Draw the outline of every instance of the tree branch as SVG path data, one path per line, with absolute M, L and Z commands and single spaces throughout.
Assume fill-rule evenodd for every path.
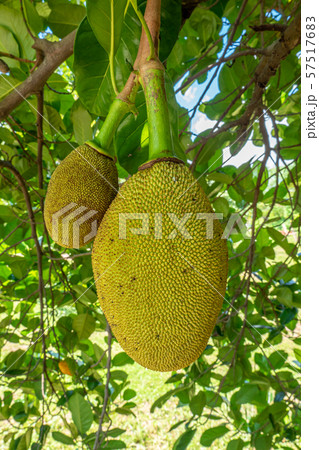
M 103 424 L 104 416 L 107 415 L 107 408 L 109 397 L 109 390 L 111 363 L 112 358 L 111 357 L 112 338 L 112 334 L 111 329 L 107 322 L 108 342 L 108 356 L 106 370 L 107 368 L 107 374 L 104 394 L 104 398 L 101 416 L 100 417 L 98 430 L 96 434 L 95 442 L 94 443 L 93 450 L 97 450 L 101 445 L 105 437 L 106 433 L 103 433 L 101 440 L 100 436 L 102 432 L 102 428 Z
M 260 25 L 249 26 L 254 31 L 258 32 L 267 31 L 276 31 L 283 32 L 287 29 L 287 25 L 279 24 L 262 24 Z
M 64 38 L 58 42 L 53 43 L 45 40 L 46 39 L 36 39 L 33 48 L 43 53 L 43 59 L 39 66 L 21 85 L 16 88 L 6 97 L 0 102 L 0 120 L 6 117 L 14 109 L 22 103 L 25 99 L 41 90 L 50 76 L 73 52 L 73 47 L 76 31 L 74 30 Z
M 0 52 L 0 56 L 16 60 L 17 61 L 28 63 L 34 63 L 34 61 L 30 60 L 31 59 L 21 58 L 16 56 L 10 53 L 2 52 Z
M 211 139 L 222 132 L 238 126 L 240 126 L 239 135 L 245 139 L 250 120 L 257 108 L 259 108 L 260 102 L 265 89 L 271 77 L 275 75 L 278 68 L 282 60 L 284 60 L 295 47 L 300 44 L 301 38 L 301 15 L 300 11 L 295 18 L 286 29 L 281 38 L 277 40 L 267 48 L 267 53 L 261 59 L 255 71 L 255 87 L 250 101 L 243 115 L 238 119 L 226 123 L 216 130 L 214 129 L 200 141 L 203 143 Z

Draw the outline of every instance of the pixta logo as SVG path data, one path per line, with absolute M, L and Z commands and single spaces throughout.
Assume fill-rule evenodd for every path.
M 52 215 L 52 240 L 58 241 L 60 232 L 62 232 L 62 244 L 66 246 L 70 246 L 70 239 L 72 239 L 72 248 L 79 248 L 81 244 L 81 226 L 87 222 L 90 221 L 91 224 L 91 231 L 83 237 L 83 245 L 93 238 L 94 238 L 97 232 L 97 220 L 91 221 L 90 219 L 96 215 L 99 212 L 95 210 L 90 210 L 84 206 L 79 206 L 75 203 L 72 202 L 61 209 Z
M 187 222 L 190 218 L 195 216 L 196 220 L 205 221 L 206 227 L 206 239 L 213 239 L 214 233 L 214 220 L 218 219 L 223 220 L 223 213 L 185 213 L 183 217 L 179 218 L 173 213 L 167 213 L 169 220 L 173 223 L 175 227 L 165 239 L 174 239 L 179 235 L 181 235 L 183 239 L 191 239 L 193 238 L 186 226 Z M 129 228 L 130 233 L 138 235 L 150 235 L 150 215 L 147 213 L 119 213 L 119 239 L 127 239 L 127 222 L 134 220 L 139 220 L 141 224 L 141 228 Z M 247 234 L 247 230 L 240 215 L 236 213 L 230 215 L 223 233 L 222 235 L 222 239 L 227 239 L 230 235 L 235 233 L 234 229 L 237 227 L 244 238 L 245 239 L 251 239 Z M 155 239 L 163 239 L 163 213 L 154 213 L 154 230 L 152 229 Z

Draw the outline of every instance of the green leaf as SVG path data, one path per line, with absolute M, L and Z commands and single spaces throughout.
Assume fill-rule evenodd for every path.
M 52 437 L 57 441 L 67 445 L 74 445 L 74 440 L 70 437 L 60 432 L 52 432 Z
M 117 412 L 122 415 L 129 416 L 129 415 L 133 415 L 135 418 L 135 415 L 133 411 L 132 411 L 128 408 L 120 407 L 118 407 L 114 410 Z
M 121 449 L 126 448 L 126 444 L 123 441 L 119 440 L 109 440 L 106 445 L 101 448 L 110 449 Z
M 222 183 L 229 184 L 233 181 L 233 179 L 230 175 L 223 173 L 218 172 L 214 172 L 207 175 L 207 179 Z
M 19 441 L 18 445 L 17 445 L 15 450 L 26 450 L 30 447 L 32 436 L 33 428 L 29 428 L 26 433 L 22 435 L 20 440 Z
M 107 354 L 95 343 L 93 343 L 93 345 L 95 360 L 96 362 L 100 360 L 100 365 L 105 367 L 107 363 Z M 104 357 L 103 355 L 104 353 Z
M 2 221 L 5 223 L 7 223 L 16 219 L 16 215 L 13 210 L 12 207 L 4 205 L 0 205 L 0 221 Z
M 214 39 L 217 23 L 217 18 L 215 14 L 208 10 L 199 8 L 195 8 L 189 20 L 192 27 L 198 34 L 200 38 L 205 46 Z
M 76 84 L 76 88 L 81 100 L 87 109 L 92 113 L 106 116 L 111 102 L 109 100 L 106 94 L 111 92 L 108 79 L 105 74 L 107 73 L 109 65 L 108 56 L 106 52 L 98 42 L 92 30 L 87 18 L 85 18 L 81 23 L 77 31 L 74 46 L 74 69 Z
M 16 88 L 22 83 L 18 80 L 14 78 L 10 75 L 1 74 L 0 79 L 0 99 L 8 95 Z M 0 9 L 0 15 L 1 13 L 1 7 Z
M 125 432 L 126 430 L 118 428 L 112 428 L 114 429 L 110 429 L 107 434 L 110 437 L 117 437 Z
M 297 358 L 298 362 L 301 362 L 301 349 L 295 348 L 294 351 L 295 357 Z
M 229 204 L 226 198 L 218 197 L 213 202 L 213 208 L 216 213 L 222 213 L 224 218 L 228 216 L 229 210 Z
M 15 55 L 15 56 L 19 56 L 19 48 L 18 44 L 13 35 L 8 29 L 2 26 L 0 26 L 0 51 L 3 52 Z M 20 66 L 19 62 L 11 58 L 8 58 L 1 56 L 1 59 L 10 67 L 18 67 Z
M 94 34 L 86 17 L 80 25 L 76 36 L 74 48 L 74 70 L 76 78 L 76 83 L 77 91 L 84 106 L 92 113 L 103 116 L 107 115 L 110 105 L 114 98 L 114 93 L 110 77 L 109 64 L 107 53 L 99 43 Z M 136 57 L 139 43 L 141 28 L 140 24 L 131 6 L 129 6 L 124 21 L 120 44 L 115 59 L 115 73 L 116 83 L 119 90 L 123 88 L 130 74 L 132 66 Z
M 288 357 L 288 354 L 285 352 L 281 350 L 277 351 L 274 351 L 268 358 L 270 363 L 272 367 L 276 370 L 280 369 L 285 363 Z
M 31 0 L 23 0 L 23 4 L 27 22 L 30 28 L 37 34 L 41 31 L 42 31 L 43 26 L 43 22 L 36 9 L 33 4 L 29 1 Z
M 245 446 L 246 444 L 241 440 L 243 439 L 235 439 L 228 443 L 227 448 L 226 450 L 242 450 Z
M 38 1 L 35 5 L 36 10 L 40 17 L 47 19 L 50 14 L 51 10 L 48 4 L 49 3 L 38 3 Z
M 78 26 L 84 17 L 86 13 L 84 6 L 73 4 L 67 1 L 63 1 L 49 0 L 48 2 L 51 12 L 48 18 L 48 23 L 50 27 L 56 36 L 62 38 L 78 27 Z
M 81 297 L 81 301 L 87 301 L 91 303 L 95 302 L 97 298 L 96 293 L 91 289 L 87 289 L 89 288 L 79 285 L 72 285 L 72 288 L 75 292 L 77 294 L 77 298 Z
M 132 114 L 127 115 L 127 116 L 118 127 L 115 137 L 115 142 L 116 152 L 120 165 L 126 169 L 131 175 L 137 172 L 139 166 L 147 160 L 148 156 L 148 144 L 143 134 L 147 134 L 148 139 L 148 130 L 144 128 L 146 127 L 147 116 L 145 98 L 142 89 L 140 89 L 136 97 L 136 104 L 139 114 L 136 116 Z
M 132 389 L 126 389 L 123 394 L 124 401 L 125 400 L 129 400 L 135 397 L 136 395 L 136 391 Z
M 122 366 L 128 364 L 134 364 L 134 362 L 125 352 L 121 352 L 114 356 L 114 357 L 112 360 L 112 365 L 115 366 Z
M 26 275 L 27 275 L 30 269 L 30 265 L 27 260 L 18 258 L 15 258 L 10 265 L 13 274 L 17 279 L 21 279 Z
M 87 141 L 92 139 L 92 132 L 91 125 L 92 119 L 90 115 L 79 100 L 75 102 L 71 110 L 71 119 L 73 124 L 74 134 L 75 139 L 80 146 Z
M 119 380 L 124 381 L 126 381 L 128 374 L 125 372 L 121 370 L 114 370 L 112 371 L 111 372 L 111 379 Z
M 5 359 L 7 370 L 14 370 L 20 368 L 23 364 L 24 361 L 26 357 L 26 353 L 25 350 L 19 349 L 13 352 L 11 351 Z
M 29 59 L 33 59 L 35 55 L 35 50 L 32 48 L 33 44 L 33 40 L 28 32 L 21 13 L 19 7 L 19 10 L 7 7 L 1 4 L 0 7 L 0 25 L 12 32 L 15 38 L 19 44 L 21 51 L 21 55 L 16 55 Z
M 90 428 L 93 422 L 93 415 L 89 404 L 80 394 L 76 392 L 68 401 L 68 407 L 71 412 L 73 421 L 75 424 L 79 432 L 82 434 L 86 433 Z
M 169 432 L 177 428 L 182 424 L 186 422 L 186 419 L 185 419 L 183 420 L 182 420 L 174 424 L 170 427 Z
M 39 435 L 39 440 L 40 444 L 44 444 L 48 435 L 48 434 L 50 430 L 50 426 L 48 425 L 41 425 Z
M 242 386 L 240 390 L 235 393 L 232 397 L 232 402 L 234 402 L 239 405 L 253 402 L 259 395 L 259 389 L 256 385 L 250 384 L 244 384 L 246 385 Z
M 292 321 L 295 317 L 298 312 L 298 309 L 296 308 L 285 308 L 285 310 L 281 313 L 280 318 L 280 323 L 283 325 L 285 325 Z
M 244 85 L 243 84 L 242 80 L 239 79 L 233 67 L 230 67 L 226 64 L 224 64 L 220 72 L 220 74 L 218 78 L 219 90 L 223 93 L 223 97 L 227 93 L 231 92 L 236 89 L 240 86 Z
M 211 428 L 205 431 L 204 432 L 201 437 L 200 442 L 204 447 L 208 447 L 211 446 L 214 441 L 219 438 L 223 436 L 229 431 L 227 427 L 225 426 L 216 426 L 218 427 Z
M 154 412 L 156 408 L 160 408 L 167 402 L 169 398 L 175 394 L 180 389 L 174 389 L 167 392 L 156 400 L 152 405 L 150 409 L 151 414 L 152 413 Z
M 287 287 L 283 286 L 285 287 L 280 287 L 275 289 L 273 292 L 274 295 L 276 295 L 277 299 L 278 302 L 281 303 L 289 308 L 292 308 L 293 306 L 293 294 L 291 290 Z
M 182 15 L 181 0 L 162 0 L 161 5 L 161 17 L 160 36 L 159 57 L 162 62 L 167 59 L 174 46 L 177 39 L 182 21 Z
M 192 440 L 196 432 L 196 429 L 191 429 L 186 431 L 177 439 L 178 440 L 174 443 L 173 450 L 185 450 L 188 446 Z
M 72 326 L 73 328 L 77 333 L 79 340 L 86 339 L 94 332 L 95 328 L 95 322 L 96 322 L 94 317 L 87 313 L 83 314 L 81 314 L 77 316 L 73 319 Z
M 272 438 L 271 436 L 261 435 L 260 435 L 256 438 L 255 443 L 255 449 L 258 450 L 269 450 L 272 446 L 271 447 Z
M 196 415 L 200 416 L 206 403 L 206 397 L 204 392 L 202 391 L 201 391 L 191 399 L 189 406 L 193 414 Z
M 288 243 L 287 238 L 284 236 L 277 230 L 273 228 L 267 227 L 267 230 L 270 236 L 276 243 L 277 244 L 283 248 L 287 254 L 288 255 L 294 256 L 293 249 L 294 248 L 294 244 L 292 244 Z
M 87 17 L 91 27 L 97 39 L 100 44 L 109 55 L 111 51 L 111 41 L 114 40 L 114 55 L 115 55 L 119 46 L 120 42 L 125 10 L 128 0 L 87 0 Z M 112 37 L 111 31 L 112 29 L 112 25 L 111 4 L 113 7 L 113 13 L 114 17 L 113 22 L 113 26 L 114 32 Z
M 59 113 L 57 110 L 49 105 L 45 104 L 44 109 L 44 116 L 46 120 L 44 120 L 44 130 L 48 133 L 53 136 L 60 133 L 60 131 L 66 131 L 65 126 Z M 36 114 L 36 109 L 32 109 L 33 113 Z

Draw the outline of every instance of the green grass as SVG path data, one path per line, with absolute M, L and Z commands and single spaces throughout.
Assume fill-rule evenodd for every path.
M 183 424 L 175 430 L 168 432 L 171 426 L 181 420 L 188 420 L 192 416 L 188 407 L 183 408 L 177 407 L 178 399 L 173 397 L 161 408 L 156 408 L 152 414 L 150 409 L 154 401 L 174 386 L 165 383 L 171 374 L 151 371 L 135 363 L 131 365 L 128 364 L 118 368 L 123 370 L 128 374 L 129 388 L 135 390 L 137 394 L 131 401 L 135 402 L 137 406 L 133 408 L 134 415 L 121 415 L 116 412 L 111 412 L 112 428 L 118 427 L 124 429 L 125 433 L 117 438 L 123 440 L 129 449 L 138 449 L 161 450 L 172 449 L 175 441 L 186 430 Z M 225 424 L 225 420 L 210 420 L 203 426 L 204 418 L 202 417 L 199 422 L 197 431 L 188 449 L 193 450 L 201 450 L 207 448 L 200 445 L 200 438 L 204 430 L 218 425 Z M 12 431 L 12 425 L 19 425 L 12 419 L 11 424 L 6 421 L 0 421 L 0 449 L 9 449 L 9 442 L 4 442 L 5 435 Z M 51 424 L 51 431 L 59 431 L 69 434 L 62 421 L 58 409 L 53 419 L 46 418 L 46 423 Z M 281 344 L 276 346 L 276 350 L 287 351 L 290 360 L 296 359 L 293 352 L 293 344 L 290 339 L 284 338 Z M 216 441 L 212 448 L 220 450 L 226 450 L 227 444 L 232 440 L 233 430 L 224 437 Z M 55 442 L 50 431 L 45 447 L 47 449 L 63 450 L 71 447 Z M 105 348 L 104 333 L 98 332 L 91 336 L 92 341 Z M 112 356 L 122 351 L 118 343 L 113 341 L 112 348 Z M 124 403 L 121 395 L 115 400 L 120 407 Z M 246 414 L 254 416 L 254 406 L 251 411 L 247 408 Z M 98 428 L 94 423 L 90 430 L 90 434 Z M 269 354 L 273 352 L 273 348 L 266 348 L 265 353 Z M 37 429 L 33 437 L 33 443 L 39 430 Z M 70 412 L 67 421 L 72 422 Z M 66 376 L 65 381 L 71 381 L 70 377 Z M 19 393 L 17 392 L 14 397 L 18 399 Z M 1 395 L 5 389 L 0 387 Z M 19 436 L 23 432 L 20 428 Z M 245 437 L 237 435 L 236 438 Z M 226 368 L 221 368 L 222 373 Z M 204 412 L 209 413 L 208 408 Z M 39 420 L 37 427 L 41 424 Z M 247 449 L 252 448 L 247 445 Z M 107 422 L 103 427 L 106 428 Z M 213 354 L 210 358 L 214 358 Z

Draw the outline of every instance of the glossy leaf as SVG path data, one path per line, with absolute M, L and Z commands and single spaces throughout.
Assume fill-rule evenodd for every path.
M 92 140 L 92 134 L 91 125 L 92 119 L 90 115 L 80 102 L 76 102 L 73 106 L 71 112 L 71 119 L 73 123 L 74 132 L 74 136 L 76 141 L 80 145 L 84 143 L 88 140 Z
M 77 34 L 74 47 L 74 69 L 76 77 L 76 86 L 81 100 L 88 111 L 100 115 L 105 116 L 114 97 L 114 93 L 110 78 L 108 57 L 106 52 L 97 40 L 87 19 L 84 19 L 79 28 Z M 118 89 L 122 89 L 131 71 L 132 66 L 136 57 L 140 35 L 140 24 L 134 13 L 133 8 L 129 6 L 123 25 L 120 44 L 115 59 L 115 76 Z
M 53 31 L 58 37 L 63 38 L 77 27 L 85 16 L 85 9 L 83 6 L 70 3 L 66 1 L 61 1 L 49 0 L 48 4 L 51 10 L 50 14 L 48 18 L 48 23 L 50 27 Z
M 95 324 L 96 322 L 93 316 L 92 316 L 87 313 L 83 314 L 81 314 L 77 316 L 73 319 L 72 325 L 78 336 L 80 340 L 82 339 L 86 339 L 92 334 L 95 329 Z
M 52 437 L 57 441 L 62 443 L 66 445 L 74 445 L 74 440 L 70 437 L 60 432 L 52 432 Z
M 204 432 L 201 437 L 200 442 L 204 447 L 210 447 L 215 440 L 223 436 L 229 431 L 227 427 L 225 426 L 216 426 L 218 427 L 211 428 L 205 431 Z
M 204 392 L 202 391 L 201 391 L 191 399 L 189 406 L 192 413 L 199 416 L 201 415 L 204 407 L 206 403 L 206 397 Z
M 132 364 L 134 363 L 132 359 L 124 352 L 121 352 L 114 356 L 112 363 L 115 366 L 122 366 L 128 364 Z
M 71 412 L 73 421 L 75 424 L 79 432 L 82 434 L 86 433 L 90 428 L 92 424 L 93 420 L 93 415 L 89 403 L 78 393 L 74 393 L 68 401 L 68 407 Z
M 87 0 L 87 17 L 91 27 L 98 41 L 107 53 L 110 54 L 112 40 L 114 43 L 114 55 L 119 47 L 120 42 L 125 10 L 127 5 L 127 0 Z M 111 7 L 113 10 L 113 25 L 112 22 Z M 112 26 L 114 30 L 112 37 Z
M 174 443 L 173 450 L 183 450 L 187 448 L 191 442 L 196 432 L 196 429 L 191 429 L 186 431 L 177 439 L 178 440 Z
M 32 46 L 32 39 L 28 32 L 22 17 L 19 11 L 15 9 L 10 8 L 2 4 L 0 6 L 0 25 L 10 30 L 19 44 L 19 48 L 21 49 L 21 56 L 29 59 L 33 59 L 35 52 Z

